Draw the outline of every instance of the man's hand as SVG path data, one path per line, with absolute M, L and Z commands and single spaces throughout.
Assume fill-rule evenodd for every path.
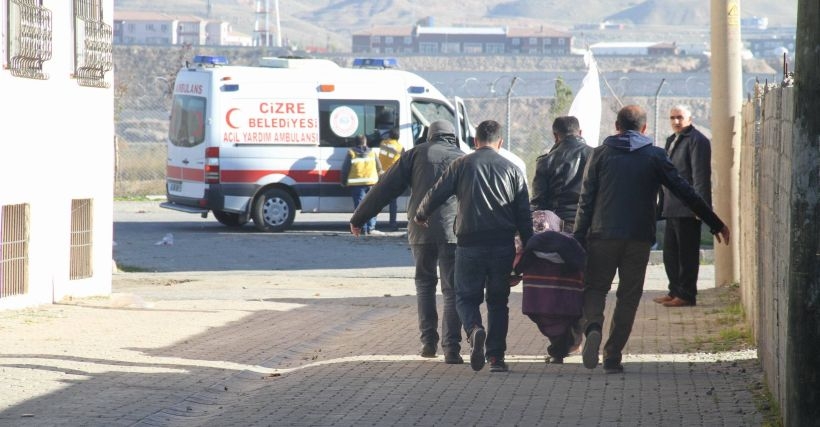
M 428 227 L 428 223 L 427 219 L 422 220 L 417 216 L 414 217 L 414 222 L 419 225 L 426 228 Z
M 357 227 L 351 223 L 350 226 L 350 230 L 352 234 L 356 237 L 358 237 L 360 236 L 362 231 L 362 227 Z
M 517 285 L 522 281 L 523 277 L 523 275 L 518 275 L 512 272 L 508 279 L 508 284 L 511 288 Z
M 724 227 L 716 234 L 715 235 L 716 240 L 720 243 L 724 243 L 729 246 L 730 235 L 730 231 L 728 227 L 724 225 Z

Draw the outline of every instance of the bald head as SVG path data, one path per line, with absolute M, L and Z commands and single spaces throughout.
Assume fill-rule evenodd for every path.
M 616 129 L 620 132 L 632 131 L 645 132 L 647 117 L 645 110 L 641 107 L 637 105 L 626 105 L 618 112 L 616 120 Z

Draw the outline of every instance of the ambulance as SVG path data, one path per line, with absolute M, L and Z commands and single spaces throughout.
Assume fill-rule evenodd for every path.
M 400 142 L 406 150 L 425 140 L 427 127 L 434 121 L 445 120 L 453 123 L 462 149 L 469 152 L 474 130 L 466 114 L 463 101 L 456 97 L 453 104 L 436 88 L 418 75 L 398 69 L 395 59 L 366 58 L 354 60 L 354 67 L 342 67 L 329 60 L 285 57 L 261 58 L 259 66 L 231 66 L 224 56 L 197 56 L 179 72 L 175 81 L 167 147 L 166 188 L 168 197 L 161 207 L 207 217 L 210 211 L 219 223 L 236 228 L 251 221 L 258 231 L 279 232 L 291 227 L 297 213 L 351 213 L 355 210 L 349 190 L 341 186 L 340 169 L 347 153 L 358 135 L 366 135 L 369 146 L 378 147 L 383 135 L 396 126 L 400 132 Z M 504 154 L 523 169 L 523 160 L 505 150 Z M 406 194 L 398 202 L 401 211 L 406 206 Z

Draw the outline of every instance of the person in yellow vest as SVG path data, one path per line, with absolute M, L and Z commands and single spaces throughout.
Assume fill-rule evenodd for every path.
M 380 146 L 379 159 L 382 169 L 386 172 L 392 165 L 396 163 L 404 152 L 404 148 L 399 142 L 400 133 L 398 127 L 390 128 L 388 135 L 381 141 Z M 397 215 L 397 199 L 395 198 L 389 202 L 389 223 L 387 227 L 388 231 L 394 231 L 398 230 Z
M 349 150 L 346 156 L 341 169 L 341 182 L 342 186 L 348 187 L 354 203 L 354 209 L 358 206 L 369 190 L 377 183 L 382 172 L 382 168 L 375 152 L 371 148 L 367 146 L 367 138 L 363 135 L 356 137 L 356 145 Z M 383 233 L 376 229 L 376 216 L 366 222 L 362 230 L 364 234 L 378 235 Z

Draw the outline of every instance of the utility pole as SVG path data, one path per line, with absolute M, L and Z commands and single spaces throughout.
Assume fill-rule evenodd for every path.
M 715 211 L 726 224 L 734 235 L 728 246 L 715 244 L 715 276 L 716 286 L 728 285 L 737 282 L 739 277 L 739 246 L 737 237 L 740 230 L 737 208 L 739 204 L 739 166 L 742 118 L 742 77 L 740 23 L 740 0 L 711 0 L 711 42 L 712 136 L 713 203 Z
M 798 0 L 795 60 L 795 88 L 793 136 L 790 216 L 789 220 L 791 233 L 788 284 L 788 328 L 786 348 L 786 369 L 785 403 L 783 407 L 784 425 L 815 425 L 820 417 L 820 390 L 810 382 L 820 374 L 820 313 L 817 309 L 817 297 L 820 293 L 820 250 L 818 243 L 820 228 L 820 124 L 816 117 L 820 104 L 820 82 L 817 78 L 820 68 L 817 52 L 820 47 L 820 4 L 815 0 Z

